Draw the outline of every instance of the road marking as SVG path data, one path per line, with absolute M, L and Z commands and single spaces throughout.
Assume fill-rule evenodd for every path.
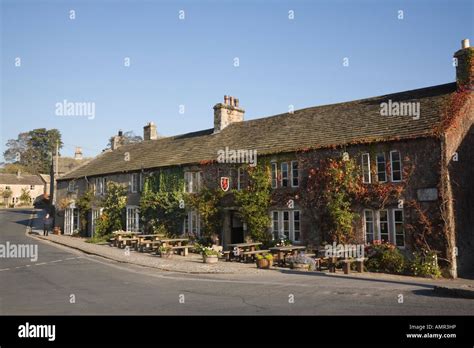
M 82 256 L 78 256 L 80 257 L 75 257 L 69 258 L 62 260 L 57 260 L 46 262 L 38 263 L 34 264 L 35 266 L 53 264 L 51 263 L 56 263 L 68 260 L 78 259 L 85 258 Z M 27 265 L 14 267 L 14 269 L 19 269 L 33 266 L 30 264 Z M 3 271 L 12 270 L 12 268 L 7 268 L 3 269 L 0 269 L 0 271 Z
M 64 260 L 57 260 L 53 261 L 50 261 L 50 263 L 55 263 L 63 261 Z
M 10 268 L 6 268 L 4 269 L 0 269 L 0 271 L 3 271 L 10 270 Z
M 36 264 L 36 266 L 48 264 L 45 262 L 43 262 L 41 263 Z

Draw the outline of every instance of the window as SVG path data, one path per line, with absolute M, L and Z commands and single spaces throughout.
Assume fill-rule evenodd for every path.
M 396 246 L 400 247 L 404 247 L 405 245 L 404 236 L 405 238 L 404 227 L 404 221 L 403 210 L 399 209 L 394 209 L 393 212 L 393 216 L 394 232 L 395 242 Z
M 70 180 L 72 181 L 69 181 L 68 186 L 68 192 L 75 192 L 77 189 L 77 184 L 74 180 Z
M 295 241 L 299 241 L 300 239 L 300 211 L 293 211 L 293 232 L 294 236 L 293 240 Z
M 366 153 L 362 154 L 362 166 L 363 182 L 365 183 L 369 183 L 371 182 L 370 163 L 370 158 L 369 153 Z
M 127 206 L 126 211 L 126 231 L 133 232 L 139 232 L 140 228 L 139 210 L 138 207 L 134 206 Z
M 288 187 L 289 185 L 289 180 L 288 163 L 286 162 L 282 162 L 281 165 L 281 187 Z
M 391 151 L 390 153 L 391 167 L 391 178 L 392 182 L 398 182 L 402 180 L 402 174 L 401 159 L 400 152 L 398 151 Z
M 106 178 L 102 177 L 103 178 L 96 178 L 95 181 L 95 190 L 96 194 L 103 195 L 106 193 Z
M 93 237 L 95 235 L 97 226 L 97 221 L 100 217 L 102 215 L 103 209 L 104 208 L 94 208 L 92 210 L 91 230 L 91 237 Z
M 379 215 L 379 229 L 380 240 L 382 240 L 386 242 L 390 242 L 389 230 L 388 211 L 386 210 L 380 210 Z
M 278 176 L 277 167 L 277 163 L 273 162 L 272 164 L 271 162 L 271 182 L 272 188 L 277 188 Z
M 296 210 L 290 211 L 271 211 L 272 226 L 271 224 L 272 235 L 274 239 L 286 238 L 295 241 L 299 241 L 301 237 L 301 228 L 300 211 Z
M 374 238 L 374 220 L 373 211 L 371 210 L 364 210 L 365 230 L 365 239 L 367 243 L 369 243 L 373 242 Z
M 279 230 L 280 232 L 279 223 L 279 215 L 277 211 L 273 211 L 275 212 L 272 212 L 272 234 L 274 239 L 278 239 L 279 237 Z
M 244 186 L 244 169 L 242 168 L 238 168 L 237 179 L 237 190 L 241 190 Z
M 5 186 L 6 191 L 7 190 L 11 190 L 11 187 L 9 186 Z
M 185 191 L 189 193 L 195 193 L 199 192 L 201 185 L 202 176 L 202 172 L 185 172 Z
M 288 211 L 283 211 L 283 234 L 288 240 L 290 236 L 290 212 Z
M 133 193 L 137 193 L 139 188 L 139 184 L 140 178 L 138 173 L 133 173 L 131 174 L 130 175 L 130 192 Z
M 291 173 L 292 183 L 292 187 L 298 187 L 299 185 L 299 179 L 298 162 L 296 161 L 292 161 L 291 164 Z
M 64 226 L 64 233 L 67 235 L 71 235 L 76 231 L 78 231 L 80 226 L 79 217 L 79 212 L 77 208 L 75 208 L 69 207 L 65 209 Z
M 380 153 L 376 155 L 377 173 L 377 178 L 378 182 L 386 182 L 387 180 L 386 167 L 386 162 L 385 155 L 384 153 Z
M 35 189 L 35 185 L 30 185 L 30 190 L 34 190 Z
M 140 173 L 139 176 L 139 192 L 142 192 L 143 191 L 144 179 L 144 173 Z
M 185 216 L 183 226 L 183 233 L 187 234 L 191 234 L 195 236 L 200 236 L 200 217 L 197 211 L 189 211 Z

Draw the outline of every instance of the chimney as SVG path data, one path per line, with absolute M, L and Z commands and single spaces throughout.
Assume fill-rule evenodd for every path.
M 239 99 L 230 96 L 224 95 L 224 103 L 219 103 L 214 106 L 214 134 L 219 132 L 232 123 L 239 122 L 243 122 L 245 110 L 239 107 Z
M 156 140 L 157 138 L 157 134 L 156 125 L 152 122 L 148 122 L 146 126 L 142 127 L 144 128 L 144 135 L 143 137 L 144 141 L 152 140 Z
M 472 90 L 474 86 L 474 59 L 473 61 L 474 53 L 474 47 L 470 47 L 469 39 L 463 39 L 462 42 L 462 48 L 455 53 L 454 56 L 457 60 L 456 73 L 456 80 L 458 89 L 468 88 Z
M 82 148 L 80 147 L 76 147 L 75 150 L 74 159 L 77 160 L 82 160 L 83 158 Z
M 111 149 L 114 150 L 118 149 L 122 144 L 123 146 L 123 132 L 120 130 L 119 129 L 118 135 L 112 137 L 111 142 Z

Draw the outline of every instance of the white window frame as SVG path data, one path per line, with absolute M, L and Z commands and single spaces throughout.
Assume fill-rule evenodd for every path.
M 384 152 L 382 152 L 376 154 L 376 164 L 377 176 L 377 180 L 379 183 L 383 183 L 387 182 L 388 178 L 387 179 L 386 160 L 386 156 Z M 379 155 L 382 155 L 383 157 L 383 172 L 379 170 L 379 164 L 381 164 L 381 162 L 379 162 Z M 379 178 L 379 175 L 382 174 L 382 172 L 386 180 L 381 181 Z
M 271 162 L 271 187 L 273 188 L 277 188 L 278 186 L 278 166 L 277 162 Z
M 375 214 L 373 210 L 369 209 L 364 209 L 364 239 L 365 243 L 370 243 L 374 241 L 375 239 L 376 241 L 375 226 Z M 367 226 L 368 222 L 371 222 L 372 226 L 372 241 L 368 241 L 367 236 L 368 235 L 367 230 Z M 367 221 L 367 217 L 366 214 L 367 212 L 371 213 L 372 217 L 372 219 L 371 221 Z
M 190 233 L 198 237 L 202 236 L 201 235 L 201 219 L 199 213 L 195 210 L 191 210 L 186 213 L 186 214 L 184 218 L 183 225 L 183 234 L 188 233 Z
M 106 192 L 106 178 L 104 177 L 100 177 L 95 179 L 95 190 L 96 194 L 100 195 L 104 195 Z
M 404 223 L 405 217 L 404 210 L 402 209 L 392 209 L 392 228 L 393 240 L 393 244 L 399 248 L 404 249 L 406 244 L 405 241 L 406 236 Z M 396 224 L 402 223 L 401 224 L 403 233 L 401 234 L 403 237 L 403 245 L 397 245 L 397 237 Z M 398 223 L 395 219 L 395 213 L 399 211 L 402 215 L 402 221 Z
M 362 173 L 363 183 L 371 183 L 371 179 L 370 160 L 370 154 L 368 153 L 363 153 L 361 157 L 361 158 Z M 364 160 L 365 156 L 367 159 L 367 167 L 366 169 L 365 167 Z M 368 179 L 368 181 L 366 181 L 366 170 L 367 168 Z
M 400 182 L 403 180 L 403 176 L 402 159 L 400 151 L 396 150 L 392 150 L 391 152 L 390 150 L 390 167 L 391 181 L 394 182 Z M 400 180 L 394 180 L 393 176 L 394 172 L 394 168 L 393 164 L 394 162 L 393 157 L 393 153 L 398 153 L 399 157 L 399 159 L 398 161 L 400 165 L 400 171 L 399 169 L 400 175 Z
M 291 174 L 291 187 L 299 187 L 299 165 L 298 161 L 291 161 L 290 167 L 291 166 L 290 170 Z M 295 186 L 294 182 L 295 178 L 297 182 Z M 295 164 L 296 164 L 296 169 L 292 166 Z M 295 177 L 295 173 L 296 171 L 296 175 Z
M 97 220 L 103 213 L 103 208 L 93 208 L 92 210 L 91 229 L 91 237 L 94 237 L 96 231 L 97 225 Z
M 131 173 L 130 176 L 130 193 L 138 193 L 139 183 L 139 173 Z
M 272 240 L 280 239 L 283 235 L 293 242 L 300 242 L 302 237 L 301 232 L 301 210 L 295 209 L 297 210 L 274 210 L 270 211 L 270 216 L 272 225 L 271 226 Z M 295 212 L 298 212 L 299 216 L 299 228 L 297 231 L 295 228 Z M 285 234 L 285 223 L 284 216 L 286 212 L 288 215 L 288 235 Z M 299 236 L 298 240 L 295 239 L 295 232 L 299 232 Z M 278 218 L 275 221 L 275 215 Z M 276 226 L 277 230 L 274 230 Z
M 74 225 L 76 225 L 78 230 L 80 229 L 80 216 L 78 211 L 76 216 L 75 212 L 78 209 L 74 207 L 69 207 L 65 209 L 64 230 L 64 234 L 68 235 L 72 235 L 74 232 Z M 74 220 L 74 216 L 75 214 L 77 219 L 75 222 Z
M 202 175 L 202 171 L 187 171 L 184 173 L 185 177 L 185 189 L 184 187 L 185 192 L 190 193 L 197 193 L 200 191 L 201 187 Z
M 280 165 L 281 178 L 280 179 L 280 187 L 291 187 L 290 178 L 290 170 L 288 162 L 281 162 Z M 284 172 L 283 167 L 286 166 L 286 177 L 284 177 Z M 287 184 L 285 185 L 283 185 L 284 180 L 286 180 Z
M 68 183 L 68 187 L 67 191 L 71 193 L 76 192 L 77 190 L 77 184 L 75 180 L 70 180 Z
M 392 243 L 392 240 L 390 224 L 390 211 L 387 209 L 380 209 L 382 210 L 377 210 L 377 238 L 378 240 L 382 240 L 381 231 L 382 222 L 381 217 L 381 213 L 382 211 L 386 212 L 387 220 L 383 222 L 386 224 L 388 232 L 388 239 L 386 242 Z
M 129 232 L 139 232 L 140 230 L 140 219 L 139 208 L 138 206 L 130 205 L 131 206 L 126 206 L 126 231 Z

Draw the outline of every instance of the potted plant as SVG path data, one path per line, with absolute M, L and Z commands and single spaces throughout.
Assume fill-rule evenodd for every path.
M 266 254 L 264 255 L 257 255 L 256 258 L 256 263 L 258 268 L 264 269 L 268 269 L 272 267 L 273 263 L 273 256 L 270 254 Z
M 169 246 L 160 246 L 158 250 L 159 250 L 159 255 L 160 253 L 161 258 L 170 258 L 170 257 L 172 253 L 172 248 Z
M 203 248 L 202 247 L 201 255 L 202 253 L 204 263 L 217 263 L 218 261 L 219 252 L 211 248 L 207 247 Z

